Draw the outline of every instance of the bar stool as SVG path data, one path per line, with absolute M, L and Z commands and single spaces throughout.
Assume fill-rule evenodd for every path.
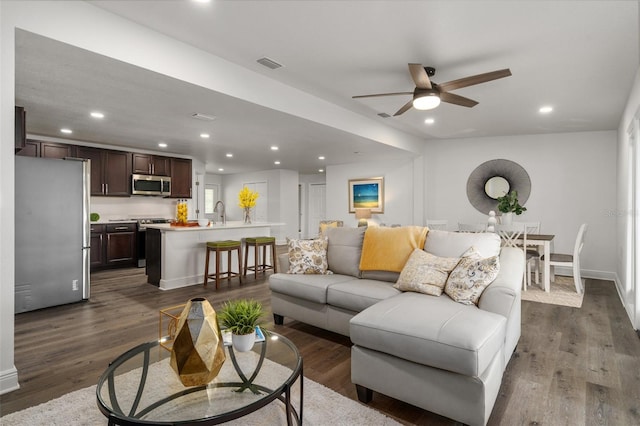
M 238 277 L 242 284 L 241 268 L 242 262 L 241 241 L 229 240 L 223 240 L 221 241 L 211 241 L 206 243 L 206 257 L 204 277 L 204 286 L 206 287 L 209 279 L 215 280 L 216 289 L 218 289 L 220 279 L 225 278 L 229 280 L 234 277 Z M 231 259 L 233 251 L 237 251 L 238 259 L 238 272 L 232 272 L 231 267 Z M 216 268 L 215 273 L 209 274 L 210 251 L 215 251 L 215 264 Z M 221 273 L 220 269 L 221 253 L 227 252 L 227 271 Z
M 244 271 L 242 275 L 246 277 L 248 269 L 254 271 L 255 276 L 257 279 L 259 273 L 266 274 L 266 270 L 273 270 L 274 273 L 277 273 L 275 237 L 251 237 L 245 238 Z M 254 247 L 254 266 L 248 266 L 248 261 L 249 247 Z M 269 245 L 271 248 L 271 264 L 266 264 L 266 250 Z M 260 248 L 262 248 L 262 262 L 260 259 Z

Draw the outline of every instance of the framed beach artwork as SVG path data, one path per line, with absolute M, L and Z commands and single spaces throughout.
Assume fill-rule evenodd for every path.
M 355 208 L 363 208 L 370 209 L 372 213 L 384 213 L 384 177 L 377 177 L 375 178 L 350 179 L 348 184 L 349 190 L 349 213 L 355 213 Z

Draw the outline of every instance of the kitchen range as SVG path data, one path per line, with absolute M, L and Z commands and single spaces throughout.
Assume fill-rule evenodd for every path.
M 163 224 L 170 223 L 172 219 L 158 218 L 139 218 L 135 219 L 137 226 L 137 233 L 136 237 L 137 247 L 137 266 L 141 268 L 146 266 L 146 225 L 153 224 Z

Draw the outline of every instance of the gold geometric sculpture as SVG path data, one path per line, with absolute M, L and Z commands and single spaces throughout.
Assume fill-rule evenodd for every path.
M 177 330 L 171 353 L 170 364 L 172 368 L 178 375 L 183 385 L 188 386 L 195 386 L 206 385 L 217 376 L 226 358 L 224 348 L 223 338 L 218 324 L 216 312 L 205 298 L 195 298 L 187 302 L 177 324 Z

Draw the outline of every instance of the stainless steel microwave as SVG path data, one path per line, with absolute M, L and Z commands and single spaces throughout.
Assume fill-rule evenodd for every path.
M 132 174 L 132 195 L 140 195 L 163 196 L 170 196 L 171 192 L 171 177 L 150 175 Z

